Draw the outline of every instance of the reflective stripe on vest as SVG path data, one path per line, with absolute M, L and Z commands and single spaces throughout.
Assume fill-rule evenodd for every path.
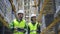
M 30 34 L 36 34 L 37 32 L 36 33 L 37 29 L 37 22 L 34 26 L 32 23 L 29 23 L 28 25 L 30 29 Z

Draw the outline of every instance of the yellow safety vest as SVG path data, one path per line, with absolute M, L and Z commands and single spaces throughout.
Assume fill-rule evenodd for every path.
M 15 18 L 14 20 L 14 27 L 16 28 L 20 28 L 24 29 L 25 25 L 25 20 L 23 20 L 19 23 Z M 23 32 L 15 31 L 14 30 L 14 34 L 25 34 Z
M 29 23 L 28 25 L 30 29 L 30 34 L 37 34 L 37 22 L 34 26 L 32 23 Z

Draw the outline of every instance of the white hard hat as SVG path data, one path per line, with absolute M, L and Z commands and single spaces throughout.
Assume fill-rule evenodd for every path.
M 19 10 L 17 13 L 17 14 L 20 13 L 24 14 L 24 10 Z
M 36 14 L 32 14 L 31 17 L 37 16 L 36 15 Z

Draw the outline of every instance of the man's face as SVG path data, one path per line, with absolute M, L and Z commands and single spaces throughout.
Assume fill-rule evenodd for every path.
M 22 19 L 23 18 L 23 14 L 22 13 L 18 13 L 18 19 Z
M 32 18 L 33 22 L 36 22 L 36 16 L 35 16 L 33 17 Z

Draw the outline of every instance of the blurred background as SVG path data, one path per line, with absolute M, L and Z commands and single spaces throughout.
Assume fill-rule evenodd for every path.
M 0 34 L 12 34 L 12 33 L 9 28 L 8 26 L 13 19 L 16 18 L 16 12 L 21 9 L 23 9 L 25 14 L 24 13 L 24 18 L 26 21 L 26 23 L 30 22 L 31 17 L 30 19 L 31 14 L 33 14 L 33 13 L 37 15 L 37 21 L 42 24 L 41 27 L 41 34 L 60 34 L 60 0 L 0 0 Z

